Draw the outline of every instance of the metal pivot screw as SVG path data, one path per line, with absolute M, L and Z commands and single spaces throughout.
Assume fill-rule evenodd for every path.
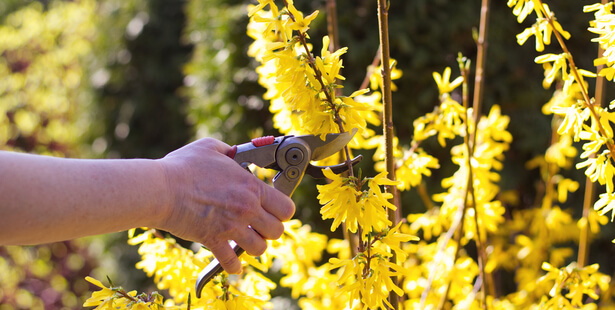
M 290 149 L 289 149 L 286 154 L 286 161 L 291 165 L 297 165 L 303 162 L 304 156 L 303 151 L 298 148 L 294 147 Z
M 300 176 L 300 172 L 298 168 L 293 166 L 289 167 L 288 167 L 285 172 L 286 177 L 291 180 L 295 179 Z

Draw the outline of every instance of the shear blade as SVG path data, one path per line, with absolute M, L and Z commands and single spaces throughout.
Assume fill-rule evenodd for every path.
M 358 130 L 356 128 L 349 132 L 333 134 L 327 134 L 324 140 L 320 138 L 320 136 L 311 135 L 299 136 L 296 138 L 300 138 L 306 142 L 307 142 L 309 146 L 312 151 L 312 155 L 310 160 L 315 161 L 321 160 L 333 155 L 339 151 L 350 142 Z
M 312 177 L 318 179 L 326 178 L 323 171 L 328 168 L 335 174 L 339 174 L 349 170 L 347 163 L 341 163 L 336 165 L 330 166 L 322 166 L 308 165 L 307 170 L 306 168 L 306 173 Z M 356 165 L 363 159 L 363 155 L 359 155 L 351 160 L 352 167 Z

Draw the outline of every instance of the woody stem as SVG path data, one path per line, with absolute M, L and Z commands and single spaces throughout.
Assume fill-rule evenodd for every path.
M 395 181 L 396 177 L 393 138 L 394 140 L 394 128 L 392 114 L 392 101 L 390 56 L 388 17 L 389 2 L 386 0 L 378 0 L 378 15 L 380 46 L 382 69 L 381 74 L 383 79 L 382 84 L 383 102 L 384 106 L 383 113 L 383 126 L 385 145 L 385 162 L 388 179 Z M 398 194 L 396 185 L 388 185 L 386 188 L 388 192 L 392 194 L 391 203 L 396 205 L 396 210 L 389 209 L 389 219 L 393 226 L 397 225 L 401 217 L 401 208 L 396 198 Z M 389 301 L 393 309 L 399 309 L 399 299 L 397 294 L 391 291 L 389 295 Z M 389 260 L 393 264 L 397 264 L 397 258 L 394 252 Z M 392 276 L 391 279 L 396 286 L 398 281 L 397 276 Z
M 582 219 L 584 224 L 581 229 L 577 262 L 580 268 L 585 266 L 588 259 L 590 230 L 589 223 L 589 217 L 590 209 L 594 199 L 594 184 L 589 177 L 586 177 L 586 182 L 583 206 Z M 595 95 L 595 105 L 601 107 L 603 104 L 605 92 L 605 80 L 604 76 L 599 76 L 596 78 Z M 601 46 L 598 50 L 598 57 L 602 57 L 604 50 Z M 596 68 L 596 72 L 600 72 L 604 67 L 604 65 L 600 65 Z M 602 4 L 606 4 L 610 0 L 601 0 Z

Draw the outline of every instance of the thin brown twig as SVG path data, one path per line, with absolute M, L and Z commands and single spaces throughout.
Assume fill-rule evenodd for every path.
M 436 269 L 440 263 L 442 255 L 445 255 L 445 251 L 446 247 L 461 224 L 463 220 L 464 211 L 462 206 L 460 206 L 455 214 L 455 216 L 451 225 L 444 236 L 438 240 L 438 249 L 431 264 L 432 264 L 433 268 L 429 268 L 427 284 L 421 295 L 419 309 L 425 309 L 425 304 L 428 296 L 431 290 L 433 283 L 435 279 Z
M 380 45 L 375 56 L 370 66 L 368 66 L 368 69 L 359 89 L 364 89 L 368 87 L 369 87 L 370 79 L 377 67 L 380 62 L 381 58 L 381 48 Z
M 331 38 L 331 44 L 329 48 L 329 52 L 334 52 L 340 48 L 339 37 L 338 33 L 337 10 L 336 0 L 327 0 L 327 25 L 329 37 Z
M 485 80 L 484 77 L 486 56 L 488 43 L 487 39 L 490 11 L 490 0 L 482 0 L 479 32 L 477 40 L 477 60 L 474 86 L 475 88 L 473 100 L 473 115 L 475 128 L 472 136 L 471 149 L 467 149 L 472 152 L 468 154 L 469 158 L 473 157 L 474 148 L 476 144 L 476 139 L 483 101 L 484 85 Z M 479 214 L 475 200 L 472 204 L 475 215 L 474 219 L 477 231 L 476 239 L 478 250 L 478 257 L 479 269 L 483 280 L 482 293 L 482 300 L 484 309 L 488 309 L 487 298 L 488 292 L 494 293 L 488 288 L 493 288 L 493 280 L 490 274 L 488 276 L 485 270 L 486 258 L 486 250 L 485 245 L 480 236 L 480 230 L 478 218 Z
M 446 246 L 454 234 L 455 240 L 456 241 L 453 262 L 457 260 L 460 247 L 459 246 L 460 239 L 463 229 L 465 216 L 469 190 L 471 185 L 470 181 L 471 179 L 469 176 L 466 188 L 466 193 L 463 204 L 459 206 L 454 221 L 442 240 L 440 240 L 436 257 L 438 258 L 445 254 Z M 467 111 L 468 103 L 468 84 L 467 77 L 468 69 L 460 64 L 461 72 L 464 79 L 462 85 L 462 99 L 465 110 Z M 426 287 L 421 296 L 420 303 L 420 309 L 424 309 L 426 301 L 432 286 L 435 279 L 435 270 L 431 269 L 429 272 L 428 282 Z M 448 281 L 444 294 L 441 297 L 437 309 L 443 309 L 446 304 L 446 302 L 450 289 L 450 281 Z M 469 135 L 467 131 L 464 140 L 465 145 L 469 148 Z M 464 113 L 464 119 L 466 122 L 466 130 L 469 130 L 469 126 L 467 122 L 467 113 Z M 439 264 L 439 261 L 436 259 L 433 263 L 436 268 Z
M 475 219 L 477 218 L 475 201 L 476 202 L 473 183 L 474 181 L 472 162 L 472 158 L 474 146 L 471 142 L 470 123 L 472 121 L 475 123 L 475 129 L 474 138 L 476 131 L 476 121 L 474 120 L 469 120 L 467 113 L 464 113 L 463 118 L 465 125 L 464 144 L 466 148 L 467 156 L 467 178 L 464 199 L 461 209 L 462 215 L 461 221 L 459 228 L 455 234 L 455 240 L 456 246 L 453 258 L 453 263 L 457 260 L 459 256 L 461 237 L 464 231 L 464 221 L 467 209 L 472 207 L 475 211 Z M 468 99 L 468 87 L 469 63 L 463 58 L 458 58 L 459 64 L 462 78 L 463 76 L 462 91 L 462 103 L 465 111 L 468 111 L 469 106 Z M 445 292 L 441 297 L 440 302 L 437 309 L 443 309 L 446 303 L 450 289 L 452 279 L 448 279 Z M 477 231 L 477 246 L 480 242 L 478 241 L 479 232 L 478 223 L 476 223 Z M 484 286 L 480 286 L 484 296 Z M 479 255 L 479 266 L 481 263 L 481 259 Z M 480 278 L 484 278 L 483 272 Z
M 589 250 L 590 236 L 590 232 L 589 215 L 594 198 L 594 184 L 589 177 L 586 177 L 585 188 L 584 200 L 583 205 L 582 220 L 584 225 L 581 228 L 578 253 L 577 263 L 579 268 L 584 267 L 587 263 Z
M 341 48 L 340 47 L 338 32 L 337 9 L 336 0 L 327 0 L 327 24 L 328 34 L 331 39 L 329 45 L 328 50 L 332 53 Z M 342 227 L 344 239 L 348 241 L 350 250 L 351 256 L 352 257 L 356 256 L 358 248 L 355 234 L 351 234 L 348 230 L 345 222 L 343 222 Z M 339 154 L 344 153 L 345 158 L 350 158 L 350 151 L 348 148 L 344 148 Z M 337 96 L 341 95 L 341 88 L 335 88 L 335 95 Z
M 466 132 L 464 138 L 464 144 L 466 145 L 467 157 L 468 176 L 462 214 L 462 221 L 465 216 L 465 211 L 468 207 L 474 209 L 474 219 L 476 230 L 476 243 L 478 250 L 478 261 L 480 278 L 487 280 L 482 283 L 481 289 L 482 305 L 484 309 L 488 309 L 487 298 L 487 286 L 488 280 L 486 276 L 485 265 L 486 260 L 485 253 L 485 247 L 480 235 L 480 229 L 478 217 L 479 213 L 477 207 L 474 190 L 474 180 L 472 162 L 478 131 L 478 125 L 483 98 L 484 80 L 484 73 L 487 44 L 487 35 L 489 11 L 489 0 L 482 0 L 479 34 L 477 40 L 477 60 L 475 78 L 474 84 L 475 88 L 472 107 L 473 109 L 473 119 L 469 120 L 465 112 L 464 115 Z M 460 59 L 460 68 L 463 79 L 463 103 L 466 112 L 469 107 L 468 98 L 468 82 L 469 68 L 468 63 Z M 459 231 L 455 237 L 457 243 L 453 262 L 457 259 L 460 247 L 459 244 L 461 236 L 463 233 L 463 222 L 461 222 Z M 440 300 L 439 309 L 443 309 L 450 289 L 450 281 L 447 285 L 445 293 Z M 470 122 L 474 122 L 474 132 L 470 133 Z
M 393 138 L 394 140 L 394 129 L 392 113 L 392 100 L 390 56 L 389 38 L 388 17 L 389 3 L 385 0 L 378 0 L 378 20 L 382 69 L 381 73 L 382 77 L 382 99 L 384 107 L 383 112 L 383 126 L 385 145 L 385 164 L 389 179 L 395 181 L 396 177 Z M 395 210 L 389 209 L 389 219 L 393 226 L 397 225 L 401 216 L 401 206 L 397 205 Z M 398 204 L 400 199 L 396 199 L 398 193 L 396 185 L 386 185 L 387 192 L 392 193 L 391 204 Z M 392 290 L 389 295 L 389 302 L 394 310 L 399 308 L 399 299 L 397 294 Z M 397 258 L 394 252 L 390 259 L 390 263 L 397 264 Z M 396 286 L 398 281 L 397 276 L 392 276 L 391 280 Z
M 116 292 L 121 295 L 121 297 L 128 299 L 133 302 L 137 302 L 138 300 L 134 297 L 127 293 L 124 289 L 121 288 L 116 291 Z
M 595 188 L 594 184 L 589 177 L 586 177 L 584 198 L 582 216 L 582 220 L 584 224 L 581 228 L 577 262 L 580 269 L 587 264 L 589 249 L 590 238 L 589 215 L 591 207 L 594 201 L 594 192 Z M 595 99 L 594 104 L 600 107 L 603 106 L 605 91 L 606 90 L 605 85 L 606 80 L 604 76 L 598 75 L 596 79 L 595 94 Z M 603 48 L 599 46 L 598 51 L 598 57 L 602 57 L 604 52 Z M 599 73 L 604 67 L 604 65 L 598 65 L 595 72 Z M 607 4 L 610 0 L 602 0 L 601 4 Z
M 421 182 L 417 187 L 417 191 L 426 208 L 427 212 L 434 209 L 434 205 L 430 198 L 430 197 L 427 191 L 427 187 L 424 182 Z
M 328 34 L 330 39 L 330 43 L 327 49 L 332 53 L 339 49 L 340 49 L 339 37 L 338 33 L 337 10 L 336 0 L 327 0 L 326 6 L 327 10 L 327 24 Z M 342 89 L 337 87 L 334 91 L 336 96 L 342 95 Z M 340 75 L 342 70 L 340 69 Z M 334 80 L 337 81 L 337 79 Z
M 469 188 L 472 187 L 469 179 L 468 181 L 466 195 L 463 203 L 460 207 L 460 211 L 461 215 L 460 223 L 455 231 L 454 239 L 455 243 L 454 245 L 455 247 L 454 255 L 452 260 L 453 264 L 452 269 L 456 268 L 455 267 L 455 263 L 459 257 L 461 237 L 463 234 L 465 218 L 469 195 L 468 196 Z M 444 293 L 441 297 L 438 307 L 439 310 L 444 309 L 450 290 L 452 280 L 453 279 L 449 278 L 446 284 L 446 289 Z M 454 270 L 451 270 L 451 273 L 454 274 Z
M 476 42 L 477 46 L 477 54 L 475 78 L 474 84 L 473 109 L 473 119 L 478 120 L 480 116 L 483 101 L 484 87 L 484 78 L 485 64 L 487 49 L 487 45 L 488 21 L 490 9 L 490 0 L 482 0 L 481 9 L 481 13 L 478 37 Z M 475 136 L 472 142 L 472 144 L 475 144 Z
M 392 114 L 392 98 L 391 81 L 390 54 L 388 34 L 388 7 L 386 1 L 382 0 L 378 0 L 378 9 L 380 36 L 380 44 L 382 69 L 381 73 L 382 77 L 383 98 L 382 99 L 384 107 L 383 112 L 383 128 L 385 139 L 385 164 L 389 179 L 395 180 L 395 163 L 393 146 L 394 128 Z M 393 226 L 397 224 L 399 220 L 394 213 L 392 219 Z M 387 187 L 390 193 L 394 193 L 396 186 L 392 185 Z

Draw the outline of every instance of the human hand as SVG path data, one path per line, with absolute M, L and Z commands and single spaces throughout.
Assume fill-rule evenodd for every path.
M 283 234 L 284 228 L 282 222 L 288 220 L 293 216 L 295 209 L 293 201 L 287 196 L 263 182 L 247 171 L 226 155 L 230 148 L 226 143 L 210 138 L 205 138 L 190 144 L 171 153 L 158 161 L 165 172 L 171 200 L 161 215 L 157 228 L 167 231 L 181 238 L 201 243 L 211 250 L 225 270 L 230 273 L 241 273 L 241 263 L 227 241 L 232 239 L 249 254 L 255 256 L 262 255 L 267 247 L 266 239 L 277 239 Z

